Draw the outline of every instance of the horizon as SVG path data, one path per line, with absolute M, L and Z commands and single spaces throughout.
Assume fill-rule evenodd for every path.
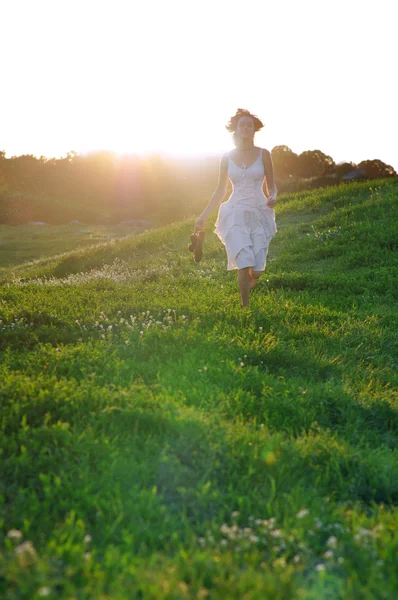
M 5 159 L 19 158 L 25 156 L 32 156 L 38 160 L 44 159 L 47 160 L 61 160 L 67 157 L 67 154 L 74 153 L 78 156 L 85 156 L 98 153 L 112 154 L 117 156 L 117 158 L 130 157 L 137 157 L 146 159 L 154 157 L 160 157 L 164 159 L 173 159 L 192 160 L 196 158 L 213 158 L 215 159 L 228 150 L 221 150 L 220 152 L 210 151 L 206 151 L 178 152 L 168 152 L 161 150 L 156 150 L 144 152 L 134 151 L 119 151 L 109 148 L 94 148 L 90 150 L 79 152 L 73 149 L 62 155 L 52 156 L 39 155 L 29 152 L 17 155 L 8 155 L 5 151 Z M 350 159 L 344 159 L 337 161 L 333 156 L 329 155 L 320 148 L 304 149 L 302 152 L 308 151 L 320 151 L 329 156 L 334 160 L 336 166 L 345 163 L 354 163 L 355 167 L 362 161 L 356 162 Z M 382 160 L 377 157 L 370 158 L 365 158 L 361 160 Z M 301 152 L 296 152 L 298 157 Z M 385 163 L 392 167 L 393 165 Z M 291 148 L 292 152 L 295 150 Z M 286 146 L 286 144 L 280 144 Z M 394 168 L 398 173 L 398 170 Z

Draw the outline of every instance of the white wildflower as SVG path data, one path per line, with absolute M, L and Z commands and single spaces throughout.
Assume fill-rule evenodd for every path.
M 15 553 L 17 556 L 18 561 L 20 566 L 24 568 L 33 564 L 38 558 L 37 553 L 31 541 L 26 541 L 15 548 Z
M 337 544 L 337 538 L 334 536 L 330 536 L 327 541 L 326 543 L 328 547 L 335 548 Z
M 362 537 L 369 536 L 373 536 L 373 531 L 365 528 L 359 528 L 359 530 L 358 535 Z
M 7 536 L 10 539 L 20 539 L 23 535 L 21 531 L 16 529 L 12 529 L 8 531 Z
M 18 555 L 25 554 L 29 554 L 33 556 L 36 555 L 36 551 L 34 547 L 33 546 L 32 542 L 28 541 L 26 541 L 15 548 L 15 553 Z
M 279 529 L 276 529 L 272 531 L 271 534 L 274 537 L 282 537 L 283 534 L 282 533 Z

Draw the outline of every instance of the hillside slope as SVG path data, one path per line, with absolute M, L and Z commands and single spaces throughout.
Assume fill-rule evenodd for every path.
M 250 307 L 242 312 L 235 273 L 227 273 L 225 250 L 212 232 L 214 219 L 209 219 L 203 260 L 197 265 L 187 248 L 193 220 L 75 251 L 8 271 L 0 287 L 0 426 L 0 520 L 4 534 L 0 543 L 0 595 L 7 600 L 52 594 L 57 598 L 246 598 L 250 599 L 395 598 L 398 585 L 396 550 L 398 546 L 398 373 L 398 261 L 397 247 L 398 187 L 395 181 L 383 180 L 283 196 L 276 210 L 279 231 L 271 244 L 266 274 L 251 292 Z

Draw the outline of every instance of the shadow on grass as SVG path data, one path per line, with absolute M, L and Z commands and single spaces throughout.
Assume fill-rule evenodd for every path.
M 236 510 L 258 511 L 261 504 L 269 501 L 273 484 L 281 498 L 298 484 L 310 494 L 325 496 L 332 494 L 336 501 L 395 504 L 398 497 L 398 474 L 393 452 L 397 429 L 397 411 L 385 401 L 377 400 L 368 407 L 345 389 L 349 373 L 340 365 L 312 357 L 310 349 L 288 348 L 271 335 L 259 345 L 252 345 L 249 356 L 244 359 L 238 327 L 230 339 L 218 339 L 208 331 L 190 330 L 188 339 L 183 331 L 165 334 L 129 348 L 118 345 L 69 347 L 58 359 L 50 348 L 32 357 L 26 349 L 16 353 L 9 372 L 26 370 L 28 391 L 14 381 L 3 394 L 2 410 L 7 411 L 15 403 L 31 429 L 19 433 L 19 444 L 25 445 L 36 461 L 31 480 L 51 467 L 66 473 L 70 463 L 87 459 L 85 484 L 91 468 L 101 481 L 101 469 L 112 471 L 112 464 L 119 474 L 111 480 L 121 488 L 120 496 L 127 499 L 129 486 L 134 482 L 148 491 L 155 485 L 170 515 L 184 513 L 190 522 L 212 518 L 234 505 Z M 32 462 L 5 451 L 6 481 L 20 471 L 20 486 Z M 55 429 L 56 437 L 44 438 L 41 426 L 47 415 L 71 423 L 72 429 Z M 83 439 L 88 434 L 83 456 L 71 433 L 79 431 Z M 18 431 L 19 417 L 10 422 L 8 436 Z M 117 445 L 107 453 L 106 440 L 117 440 Z M 104 461 L 99 469 L 101 452 L 95 439 L 100 440 Z M 42 369 L 52 380 L 35 374 Z M 98 502 L 98 490 L 88 487 Z M 137 380 L 143 381 L 143 391 L 136 387 Z M 204 361 L 208 368 L 198 373 Z M 44 444 L 46 452 L 36 453 Z M 262 424 L 264 432 L 258 438 Z

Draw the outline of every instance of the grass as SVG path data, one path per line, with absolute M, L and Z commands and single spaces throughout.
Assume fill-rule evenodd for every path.
M 381 180 L 282 196 L 276 210 L 279 231 L 271 243 L 266 273 L 251 293 L 250 308 L 242 312 L 235 273 L 227 273 L 224 248 L 212 233 L 214 219 L 209 219 L 202 263 L 196 264 L 187 249 L 193 218 L 135 236 L 127 236 L 4 270 L 0 306 L 0 411 L 2 434 L 0 441 L 0 596 L 6 600 L 47 598 L 112 599 L 138 598 L 353 599 L 395 598 L 398 585 L 396 555 L 398 547 L 397 374 L 397 181 Z
M 14 226 L 0 225 L 0 276 L 6 274 L 12 267 L 24 269 L 25 264 L 36 260 L 47 259 L 51 256 L 72 251 L 79 247 L 83 248 L 96 243 L 100 244 L 111 239 L 116 239 L 131 234 L 131 227 L 125 226 L 85 225 L 74 224 L 54 225 L 22 225 Z

